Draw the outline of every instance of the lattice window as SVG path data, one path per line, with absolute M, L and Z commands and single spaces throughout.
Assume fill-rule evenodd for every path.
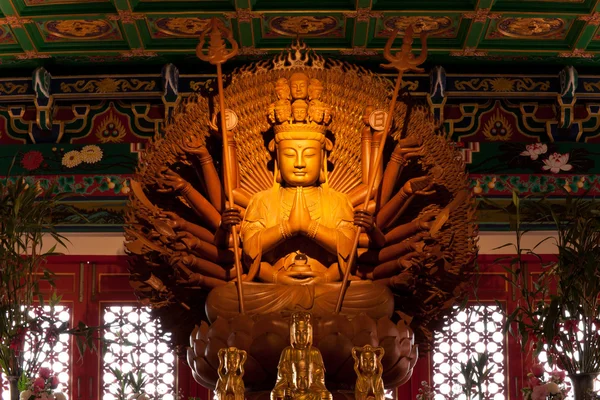
M 144 391 L 152 400 L 175 400 L 175 357 L 168 345 L 170 334 L 161 332 L 159 326 L 156 321 L 152 320 L 147 307 L 121 306 L 107 306 L 102 309 L 104 323 L 112 325 L 105 333 L 105 338 L 118 343 L 111 343 L 103 354 L 102 373 L 103 384 L 102 389 L 102 400 L 114 400 L 117 386 L 115 377 L 110 368 L 117 368 L 125 373 L 132 371 L 136 374 L 141 369 L 146 380 Z
M 71 348 L 71 339 L 69 335 L 64 334 L 59 336 L 54 345 L 46 341 L 43 342 L 40 353 L 38 363 L 42 367 L 50 368 L 58 378 L 60 383 L 56 390 L 65 393 L 68 397 L 69 391 Z M 53 309 L 49 306 L 43 307 L 42 313 L 56 321 L 56 327 L 65 322 L 70 324 L 71 318 L 71 311 L 70 307 L 62 305 L 56 305 Z M 31 351 L 34 342 L 33 335 L 27 334 L 24 346 L 24 354 L 25 362 L 31 362 L 33 355 Z M 10 394 L 8 388 L 8 384 L 4 376 L 2 378 L 2 386 L 0 389 L 2 392 L 2 400 L 10 400 Z M 41 327 L 46 331 L 49 326 L 49 322 L 44 322 Z M 35 308 L 30 311 L 30 317 L 35 318 Z
M 472 306 L 458 313 L 455 319 L 446 322 L 441 332 L 436 333 L 434 340 L 433 367 L 433 388 L 436 394 L 435 400 L 465 400 L 466 396 L 462 392 L 462 386 L 465 382 L 464 378 L 460 372 L 460 363 L 466 363 L 470 357 L 487 350 L 489 354 L 488 366 L 492 369 L 490 378 L 483 387 L 485 394 L 483 400 L 504 400 L 506 396 L 506 372 L 505 363 L 506 353 L 505 336 L 502 332 L 504 317 L 496 305 L 487 306 Z

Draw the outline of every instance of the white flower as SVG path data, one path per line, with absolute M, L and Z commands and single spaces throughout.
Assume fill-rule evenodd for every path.
M 83 162 L 91 164 L 99 162 L 103 158 L 103 153 L 101 149 L 96 145 L 87 145 L 82 148 L 81 153 L 81 157 Z
M 544 154 L 547 152 L 547 144 L 537 143 L 536 144 L 532 144 L 526 145 L 526 151 L 521 152 L 520 155 L 524 156 L 528 156 L 533 160 L 534 160 L 538 159 L 539 155 Z
M 20 400 L 29 400 L 33 393 L 31 390 L 26 390 L 20 393 Z
M 561 171 L 569 171 L 572 169 L 572 165 L 568 164 L 569 158 L 569 153 L 564 154 L 554 153 L 546 160 L 543 160 L 544 166 L 542 166 L 542 170 L 549 170 L 553 173 L 557 173 Z
M 61 392 L 58 392 L 54 394 L 54 396 L 55 400 L 67 400 L 66 396 Z
M 68 168 L 72 168 L 78 166 L 82 161 L 81 155 L 79 151 L 73 150 L 68 152 L 63 156 L 62 161 L 62 165 Z

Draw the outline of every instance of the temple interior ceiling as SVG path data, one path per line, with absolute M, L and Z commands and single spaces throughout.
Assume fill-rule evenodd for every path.
M 424 31 L 429 34 L 429 63 L 445 64 L 466 63 L 524 63 L 570 65 L 595 65 L 600 48 L 600 5 L 597 0 L 305 0 L 298 1 L 266 0 L 198 0 L 194 1 L 158 0 L 1 0 L 0 5 L 0 68 L 23 68 L 58 65 L 89 67 L 106 65 L 163 65 L 169 62 L 206 68 L 194 55 L 199 35 L 211 17 L 221 18 L 232 30 L 242 49 L 239 61 L 252 60 L 270 53 L 277 53 L 288 46 L 293 38 L 299 37 L 321 53 L 353 61 L 378 59 L 391 32 L 398 28 L 401 34 L 411 24 L 415 26 L 415 36 Z

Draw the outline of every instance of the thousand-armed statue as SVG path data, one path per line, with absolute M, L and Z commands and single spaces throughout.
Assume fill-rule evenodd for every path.
M 358 67 L 321 57 L 299 42 L 279 56 L 240 68 L 223 80 L 218 64 L 220 90 L 208 82 L 200 93 L 187 99 L 165 129 L 164 135 L 157 135 L 142 155 L 132 188 L 126 233 L 131 262 L 131 282 L 141 300 L 151 306 L 166 330 L 173 332 L 175 345 L 186 345 L 192 332 L 188 360 L 198 381 L 211 388 L 217 383 L 218 350 L 232 346 L 247 352 L 244 380 L 247 391 L 270 390 L 279 399 L 289 376 L 303 377 L 310 363 L 296 363 L 278 370 L 282 351 L 292 359 L 302 341 L 290 344 L 289 321 L 293 312 L 310 312 L 315 347 L 321 351 L 324 377 L 330 390 L 355 388 L 353 346 L 383 347 L 379 360 L 385 387 L 394 387 L 408 380 L 417 356 L 417 346 L 426 351 L 433 335 L 464 290 L 477 252 L 474 207 L 461 155 L 443 136 L 425 108 L 396 97 L 400 85 Z M 413 35 L 407 35 L 401 52 L 387 58 L 401 73 L 423 61 L 409 54 Z M 214 64 L 226 59 L 218 27 L 213 22 L 211 49 L 205 58 Z M 297 389 L 305 397 L 326 399 L 329 392 L 314 380 L 309 387 Z M 299 319 L 293 327 L 304 326 Z

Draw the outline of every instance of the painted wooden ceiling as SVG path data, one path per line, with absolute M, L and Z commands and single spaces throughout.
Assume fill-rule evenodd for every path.
M 0 0 L 0 68 L 14 68 L 55 65 L 79 65 L 83 66 L 161 64 L 172 62 L 179 64 L 201 65 L 194 54 L 198 36 L 210 17 L 221 18 L 233 31 L 241 47 L 241 58 L 246 60 L 281 51 L 297 36 L 319 51 L 333 56 L 355 60 L 377 59 L 391 31 L 397 29 L 403 32 L 410 23 L 416 27 L 416 33 L 428 31 L 429 61 L 435 63 L 500 63 L 531 62 L 539 64 L 595 65 L 600 62 L 600 0 L 268 0 Z

